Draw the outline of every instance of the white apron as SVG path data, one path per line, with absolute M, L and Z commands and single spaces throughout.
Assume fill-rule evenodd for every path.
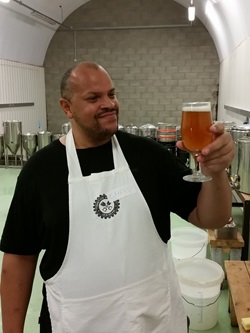
M 112 147 L 114 163 L 114 170 L 97 173 L 83 178 L 81 171 L 73 139 L 72 130 L 67 134 L 66 149 L 69 172 L 69 208 L 70 220 L 68 246 L 62 266 L 52 278 L 46 281 L 47 298 L 53 333 L 187 333 L 187 322 L 176 274 L 171 256 L 158 234 L 154 225 L 150 211 L 142 194 L 131 172 L 115 136 L 112 140 Z

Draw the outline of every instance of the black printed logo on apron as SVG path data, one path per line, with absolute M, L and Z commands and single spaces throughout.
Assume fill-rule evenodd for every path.
M 111 201 L 110 202 L 105 194 L 101 195 L 95 200 L 95 201 L 93 205 L 94 212 L 100 217 L 105 219 L 113 217 L 118 212 L 120 207 L 120 203 L 119 200 Z

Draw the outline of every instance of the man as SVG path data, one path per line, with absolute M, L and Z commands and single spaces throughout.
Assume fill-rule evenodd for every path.
M 40 332 L 71 333 L 140 333 L 186 333 L 187 325 L 178 283 L 172 260 L 166 246 L 170 236 L 170 211 L 176 213 L 200 228 L 217 228 L 226 224 L 231 214 L 231 191 L 225 170 L 233 158 L 234 146 L 230 135 L 218 124 L 210 127 L 215 140 L 203 150 L 199 160 L 204 173 L 213 176 L 212 180 L 201 185 L 183 181 L 182 176 L 190 172 L 174 155 L 152 140 L 117 131 L 119 107 L 112 80 L 103 67 L 91 62 L 83 62 L 67 71 L 62 80 L 60 105 L 71 123 L 72 130 L 67 135 L 45 147 L 30 158 L 21 171 L 8 215 L 1 242 L 1 250 L 5 252 L 3 260 L 1 288 L 3 325 L 3 333 L 22 333 L 38 256 L 41 250 L 46 249 L 40 267 L 41 276 L 45 282 L 44 297 L 40 320 Z M 180 141 L 178 147 L 183 148 Z

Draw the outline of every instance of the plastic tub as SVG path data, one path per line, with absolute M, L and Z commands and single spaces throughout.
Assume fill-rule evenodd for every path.
M 185 258 L 187 259 L 180 260 L 175 264 L 177 273 L 184 305 L 187 314 L 190 320 L 190 329 L 201 331 L 210 329 L 215 326 L 218 320 L 218 308 L 221 284 L 224 278 L 224 272 L 220 265 L 210 259 L 202 258 Z
M 194 227 L 181 227 L 171 230 L 171 249 L 173 258 L 175 262 L 180 259 L 195 257 L 202 258 L 206 258 L 207 251 L 208 237 L 207 232 L 201 229 Z

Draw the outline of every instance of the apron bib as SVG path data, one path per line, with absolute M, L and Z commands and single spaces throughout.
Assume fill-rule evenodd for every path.
M 187 323 L 177 278 L 173 262 L 166 245 L 162 242 L 155 228 L 149 208 L 131 172 L 115 136 L 112 139 L 112 149 L 115 169 L 83 177 L 74 144 L 72 130 L 67 134 L 66 145 L 66 150 L 69 173 L 68 179 L 69 187 L 69 232 L 68 245 L 64 260 L 60 269 L 51 279 L 45 281 L 48 305 L 52 326 L 52 333 L 187 333 Z

